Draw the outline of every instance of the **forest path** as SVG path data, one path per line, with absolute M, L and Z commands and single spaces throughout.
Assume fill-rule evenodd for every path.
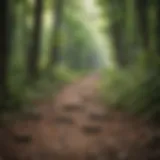
M 41 159 L 49 160 L 53 159 L 58 160 L 73 160 L 77 159 L 82 160 L 97 160 L 101 159 L 112 160 L 117 160 L 126 159 L 131 156 L 133 160 L 142 159 L 146 160 L 147 152 L 145 145 L 148 140 L 151 136 L 151 133 L 149 128 L 144 121 L 121 112 L 110 111 L 103 105 L 98 97 L 99 97 L 98 85 L 100 84 L 100 75 L 98 72 L 76 81 L 72 84 L 65 87 L 59 92 L 53 100 L 45 102 L 39 102 L 37 105 L 37 110 L 35 114 L 21 115 L 20 120 L 17 120 L 18 116 L 16 114 L 16 122 L 5 126 L 1 125 L 0 134 L 0 155 L 4 160 L 8 160 L 12 159 L 17 160 L 29 160 L 33 159 L 37 160 Z M 141 153 L 145 152 L 145 154 Z

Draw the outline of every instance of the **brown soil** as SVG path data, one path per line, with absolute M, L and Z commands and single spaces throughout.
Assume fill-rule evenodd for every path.
M 160 160 L 160 138 L 157 130 L 144 120 L 137 117 L 132 116 L 128 114 L 110 110 L 100 102 L 98 88 L 99 81 L 100 77 L 98 73 L 96 73 L 65 87 L 55 98 L 49 101 L 41 101 L 36 102 L 36 108 L 34 113 L 16 114 L 12 114 L 12 116 L 6 115 L 2 116 L 10 122 L 0 123 L 0 157 L 4 160 L 76 160 L 74 159 L 81 160 Z

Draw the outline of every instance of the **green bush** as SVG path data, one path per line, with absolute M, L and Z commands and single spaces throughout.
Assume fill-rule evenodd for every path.
M 16 106 L 18 109 L 17 104 L 18 104 L 22 106 L 24 103 L 25 105 L 31 102 L 35 99 L 39 99 L 52 96 L 57 93 L 60 89 L 62 87 L 73 82 L 76 78 L 78 78 L 84 74 L 83 72 L 76 72 L 70 69 L 63 65 L 58 65 L 60 66 L 54 67 L 54 69 L 41 71 L 39 76 L 37 80 L 31 84 L 28 84 L 26 81 L 26 74 L 24 70 L 25 69 L 17 69 L 17 67 L 13 67 L 10 72 L 9 81 L 10 79 L 9 84 L 11 92 L 13 98 L 10 102 L 12 106 Z
M 152 65 L 148 65 L 144 63 L 137 61 L 137 63 L 133 66 L 129 68 L 125 69 L 105 69 L 102 75 L 102 86 L 101 84 L 102 90 L 102 95 L 105 101 L 109 106 L 124 110 L 133 113 L 140 114 L 144 114 L 150 117 L 155 115 L 155 114 L 159 113 L 160 109 L 160 84 L 159 69 L 159 65 L 156 64 Z

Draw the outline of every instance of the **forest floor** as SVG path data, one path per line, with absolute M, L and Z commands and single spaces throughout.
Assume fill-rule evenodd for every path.
M 44 100 L 35 101 L 36 107 L 34 113 L 12 114 L 12 116 L 4 115 L 3 118 L 12 120 L 7 123 L 0 123 L 0 155 L 3 160 L 63 160 L 109 160 L 160 160 L 160 156 L 159 152 L 160 146 L 159 138 L 155 136 L 158 131 L 156 130 L 147 122 L 144 119 L 129 115 L 129 114 L 111 110 L 107 106 L 103 104 L 99 97 L 99 90 L 100 76 L 98 72 L 76 81 L 72 84 L 65 87 L 52 99 L 43 101 Z M 156 138 L 156 144 L 153 142 Z

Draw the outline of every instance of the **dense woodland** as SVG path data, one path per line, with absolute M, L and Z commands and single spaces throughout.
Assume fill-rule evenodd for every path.
M 104 91 L 107 102 L 110 101 L 112 105 L 119 106 L 133 113 L 143 113 L 149 117 L 157 117 L 159 113 L 159 69 L 160 65 L 159 56 L 159 18 L 160 6 L 159 1 L 154 1 L 144 0 L 140 1 L 136 0 L 126 1 L 118 1 L 115 0 L 111 1 L 102 1 L 99 3 L 104 9 L 104 13 L 105 17 L 109 16 L 109 21 L 110 21 L 108 29 L 106 33 L 109 33 L 114 47 L 114 60 L 117 69 L 108 72 L 113 76 L 105 75 L 107 79 L 108 76 L 111 82 L 104 84 L 106 87 L 110 88 L 109 91 Z
M 2 0 L 0 7 L 1 16 L 0 21 L 0 71 L 0 159 L 7 160 L 26 160 L 53 159 L 57 160 L 61 159 L 70 160 L 97 160 L 101 159 L 112 160 L 160 160 L 160 133 L 159 129 L 160 99 L 160 8 L 160 0 Z
M 26 103 L 38 96 L 43 96 L 49 92 L 56 91 L 58 87 L 64 84 L 69 83 L 78 76 L 81 76 L 89 72 L 93 72 L 98 69 L 102 71 L 102 95 L 107 103 L 114 107 L 120 106 L 120 108 L 136 113 L 145 113 L 150 116 L 159 113 L 159 90 L 160 86 L 159 77 L 159 54 L 160 50 L 159 29 L 160 23 L 159 19 L 160 15 L 160 2 L 156 0 L 151 1 L 147 0 L 97 0 L 93 1 L 57 0 L 15 0 L 11 1 L 7 0 L 3 0 L 1 4 L 1 36 L 0 75 L 1 109 L 6 110 L 21 107 Z

